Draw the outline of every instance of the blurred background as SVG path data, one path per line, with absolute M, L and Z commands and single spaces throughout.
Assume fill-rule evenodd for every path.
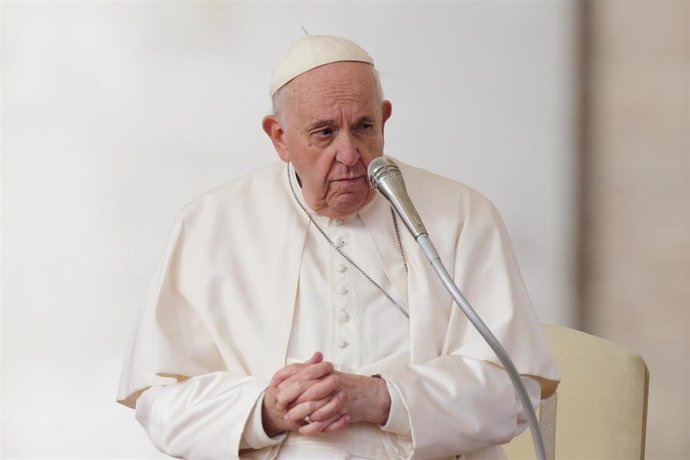
M 543 321 L 576 328 L 618 342 L 643 356 L 650 370 L 647 459 L 690 459 L 690 167 L 690 6 L 686 0 L 498 1 L 451 2 L 114 2 L 1 2 L 2 70 L 2 366 L 0 455 L 4 458 L 161 458 L 127 408 L 114 403 L 120 368 L 138 305 L 176 213 L 187 202 L 208 189 L 277 160 L 259 122 L 270 109 L 267 86 L 273 64 L 303 32 L 342 35 L 359 43 L 373 56 L 394 111 L 386 130 L 386 152 L 404 161 L 465 182 L 490 197 L 504 217 L 536 308 Z

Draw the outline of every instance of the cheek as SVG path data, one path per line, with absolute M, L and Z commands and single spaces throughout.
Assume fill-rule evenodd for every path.
M 325 180 L 328 176 L 330 172 L 334 167 L 335 161 L 335 156 L 326 150 L 319 150 L 316 155 L 312 156 L 311 167 L 315 175 Z
M 306 187 L 310 193 L 322 196 L 325 194 L 328 188 L 328 178 L 333 162 L 325 153 L 319 152 L 318 154 L 301 157 L 299 162 L 293 162 L 297 171 L 303 182 L 303 187 Z
M 383 143 L 376 140 L 372 140 L 367 142 L 360 151 L 361 160 L 365 167 L 368 167 L 369 163 L 375 158 L 380 156 L 384 153 L 383 148 Z
M 370 155 L 371 153 L 380 151 L 384 144 L 382 135 L 373 135 L 364 140 L 364 147 L 367 151 Z

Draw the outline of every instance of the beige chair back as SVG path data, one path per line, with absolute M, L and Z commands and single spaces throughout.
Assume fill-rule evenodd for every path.
M 561 382 L 555 396 L 542 402 L 539 415 L 548 457 L 560 460 L 585 460 L 644 459 L 649 376 L 647 368 L 641 357 L 614 343 L 579 331 L 558 326 L 544 325 L 545 333 L 561 374 Z M 505 452 L 509 459 L 535 459 L 530 433 L 526 431 L 505 446 Z

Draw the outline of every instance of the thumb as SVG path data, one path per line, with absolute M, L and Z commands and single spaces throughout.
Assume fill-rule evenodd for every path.
M 323 361 L 323 357 L 322 353 L 317 351 L 312 356 L 312 357 L 307 360 L 304 364 L 314 364 L 319 363 Z

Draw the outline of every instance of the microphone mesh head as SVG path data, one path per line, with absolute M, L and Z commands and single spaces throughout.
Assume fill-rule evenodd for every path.
M 379 190 L 379 185 L 382 180 L 395 177 L 402 177 L 401 173 L 396 163 L 392 159 L 385 157 L 378 157 L 371 161 L 368 167 L 368 174 L 371 185 L 375 190 Z

